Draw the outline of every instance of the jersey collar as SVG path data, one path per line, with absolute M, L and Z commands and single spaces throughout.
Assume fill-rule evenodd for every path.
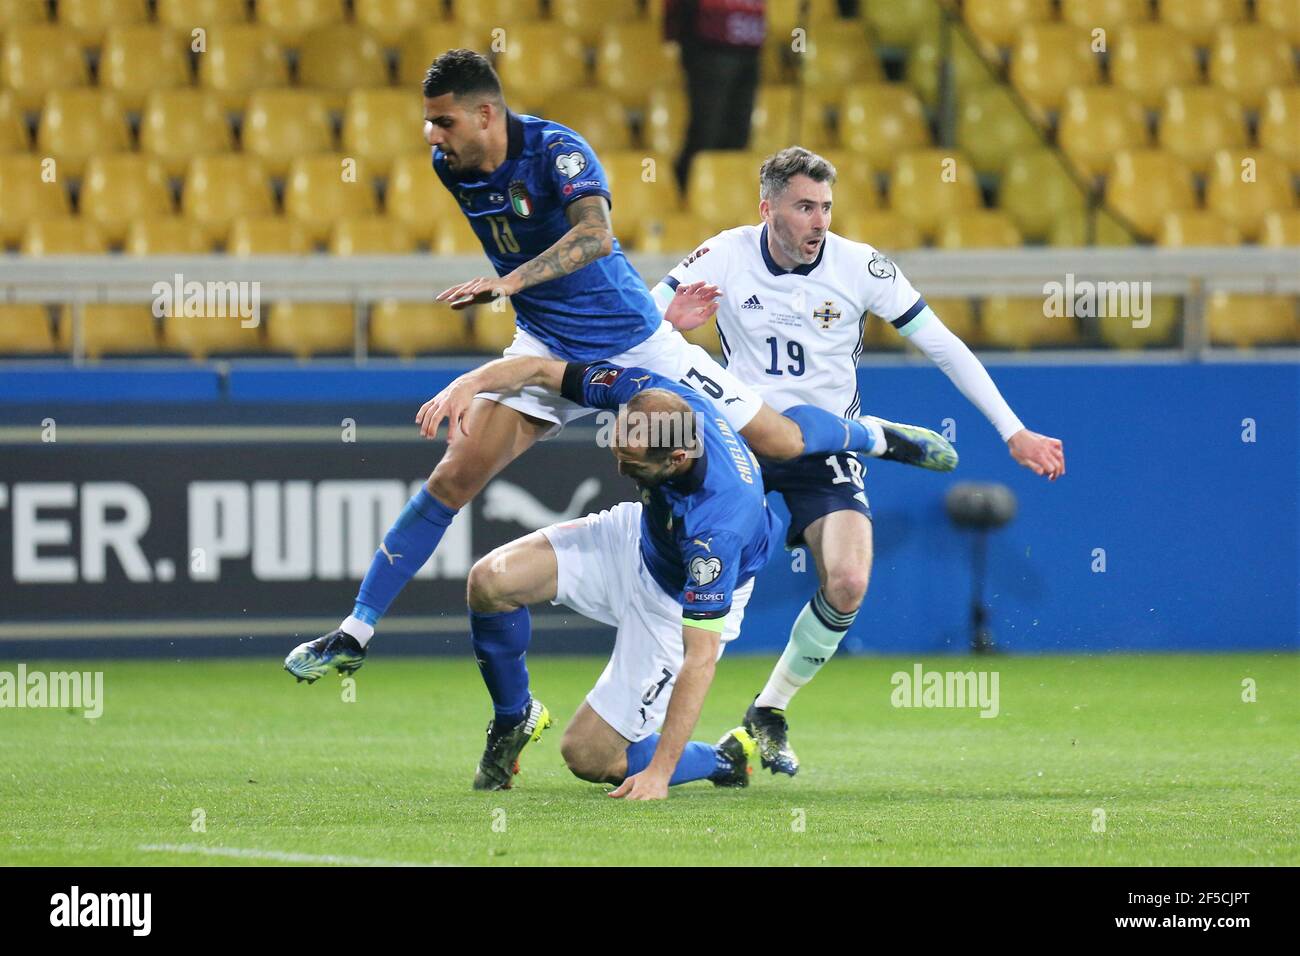
M 518 115 L 507 109 L 506 114 L 507 132 L 508 136 L 507 155 L 506 160 L 512 160 L 518 158 L 524 150 L 524 125 Z
M 806 276 L 816 269 L 822 260 L 826 247 L 826 242 L 824 237 L 816 259 L 811 263 L 800 265 L 792 270 L 787 270 L 778 265 L 771 256 L 768 244 L 768 226 L 764 222 L 760 237 L 760 249 L 764 263 L 771 274 L 777 276 L 792 274 Z

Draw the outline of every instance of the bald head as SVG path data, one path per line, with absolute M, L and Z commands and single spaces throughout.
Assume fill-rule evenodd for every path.
M 654 485 L 689 470 L 699 448 L 695 413 L 683 398 L 669 390 L 653 388 L 640 392 L 620 408 L 615 436 L 610 446 L 619 463 L 619 471 L 645 485 Z

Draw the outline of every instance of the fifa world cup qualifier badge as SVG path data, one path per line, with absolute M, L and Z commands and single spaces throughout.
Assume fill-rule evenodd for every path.
M 515 213 L 522 218 L 529 218 L 533 210 L 532 200 L 523 182 L 517 180 L 510 183 L 509 190 L 512 207 Z

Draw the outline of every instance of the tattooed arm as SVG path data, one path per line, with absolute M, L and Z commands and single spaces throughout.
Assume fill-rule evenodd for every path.
M 521 290 L 574 272 L 591 262 L 609 254 L 613 248 L 613 234 L 608 201 L 601 195 L 590 195 L 574 200 L 565 210 L 571 227 L 554 245 L 503 277 L 484 277 L 454 286 L 439 294 L 438 300 L 450 300 L 452 308 L 463 308 L 471 304 L 488 302 L 497 297 L 512 295 Z

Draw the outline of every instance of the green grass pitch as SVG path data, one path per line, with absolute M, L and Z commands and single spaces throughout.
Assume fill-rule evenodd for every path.
M 719 790 L 705 782 L 672 789 L 668 802 L 628 805 L 569 775 L 558 754 L 562 728 L 604 665 L 599 659 L 531 656 L 533 686 L 558 723 L 523 754 L 523 772 L 511 792 L 473 793 L 469 787 L 491 706 L 470 659 L 385 658 L 379 644 L 357 677 L 355 702 L 344 702 L 338 678 L 297 685 L 271 660 L 99 662 L 77 669 L 104 669 L 105 714 L 95 721 L 60 710 L 0 710 L 0 863 L 14 865 L 209 865 L 306 863 L 525 864 L 868 864 L 1297 865 L 1300 861 L 1300 668 L 1294 655 L 927 658 L 927 670 L 990 669 L 1000 673 L 1000 715 L 984 720 L 973 710 L 897 709 L 890 704 L 890 674 L 911 668 L 915 660 L 837 657 L 796 700 L 789 715 L 803 770 L 793 780 L 756 770 L 748 790 Z M 772 664 L 770 657 L 724 657 L 696 736 L 711 741 L 736 724 Z M 28 663 L 28 670 L 74 670 L 69 662 Z M 1245 677 L 1256 681 L 1256 702 L 1241 700 Z

